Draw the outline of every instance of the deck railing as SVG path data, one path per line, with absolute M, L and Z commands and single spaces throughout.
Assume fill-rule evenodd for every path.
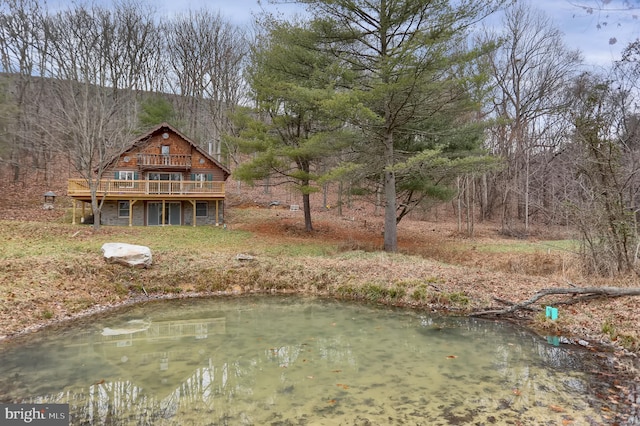
M 141 153 L 137 155 L 137 162 L 138 166 L 149 167 L 160 167 L 164 166 L 169 167 L 176 167 L 185 168 L 191 166 L 191 155 L 185 154 L 153 154 Z
M 99 180 L 97 187 L 97 194 L 100 196 L 114 196 L 123 195 L 136 196 L 153 195 L 182 196 L 198 195 L 211 196 L 224 196 L 225 192 L 225 182 L 217 181 L 170 181 L 148 180 Z M 84 196 L 90 196 L 90 187 L 88 182 L 84 179 L 68 179 L 68 195 L 81 197 Z

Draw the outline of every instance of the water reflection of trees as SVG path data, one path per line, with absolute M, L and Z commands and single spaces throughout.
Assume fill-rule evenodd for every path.
M 122 324 L 110 324 L 108 334 L 103 330 L 82 334 L 59 350 L 63 353 L 80 353 L 98 358 L 87 365 L 107 364 L 112 373 L 106 377 L 95 377 L 91 371 L 80 371 L 78 383 L 61 392 L 48 394 L 32 399 L 37 402 L 70 402 L 75 424 L 118 424 L 125 419 L 136 419 L 136 424 L 161 424 L 166 419 L 189 418 L 194 425 L 204 412 L 209 423 L 239 422 L 260 423 L 251 414 L 255 409 L 267 407 L 279 398 L 286 398 L 300 379 L 302 365 L 321 363 L 371 374 L 365 367 L 377 363 L 378 373 L 386 364 L 378 360 L 371 340 L 392 351 L 406 351 L 416 359 L 444 362 L 451 342 L 475 342 L 475 350 L 488 352 L 492 359 L 490 367 L 492 380 L 502 380 L 506 386 L 527 390 L 527 398 L 519 398 L 520 403 L 534 403 L 538 392 L 585 391 L 584 381 L 573 376 L 571 372 L 583 367 L 581 355 L 548 344 L 534 335 L 505 323 L 463 318 L 430 318 L 408 313 L 399 322 L 397 310 L 373 310 L 369 307 L 350 307 L 348 313 L 336 309 L 332 318 L 322 304 L 309 304 L 302 311 L 306 329 L 302 335 L 291 331 L 300 327 L 300 306 L 267 306 L 277 310 L 270 319 L 264 318 L 265 307 L 258 303 L 252 308 L 232 309 L 212 315 L 203 310 L 199 319 L 192 311 L 188 318 L 160 321 L 147 318 L 144 328 L 139 320 Z M 536 374 L 540 374 L 535 365 L 559 372 L 555 388 L 539 389 Z M 495 396 L 488 394 L 478 398 L 485 405 L 490 405 Z M 280 387 L 272 388 L 275 373 Z M 455 370 L 447 370 L 452 378 L 457 378 Z M 389 328 L 391 323 L 403 330 Z M 86 377 L 94 377 L 88 386 Z M 396 365 L 399 374 L 403 366 Z M 341 328 L 347 322 L 350 328 Z

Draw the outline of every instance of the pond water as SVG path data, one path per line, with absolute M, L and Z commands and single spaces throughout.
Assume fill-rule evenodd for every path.
M 70 403 L 71 425 L 427 425 L 524 424 L 529 425 L 606 424 L 591 389 L 584 358 L 508 324 L 465 318 L 444 318 L 427 316 L 415 311 L 306 298 L 280 296 L 178 300 L 151 302 L 83 320 L 63 329 L 44 331 L 0 345 L 0 403 Z

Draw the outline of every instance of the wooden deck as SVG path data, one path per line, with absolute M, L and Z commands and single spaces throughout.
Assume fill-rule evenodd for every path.
M 114 199 L 223 199 L 225 195 L 225 182 L 217 181 L 169 181 L 147 180 L 99 180 L 97 188 L 97 194 L 99 198 Z M 68 179 L 68 196 L 81 200 L 90 199 L 91 195 L 89 183 L 84 179 Z

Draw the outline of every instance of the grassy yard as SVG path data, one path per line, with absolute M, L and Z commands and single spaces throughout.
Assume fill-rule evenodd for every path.
M 573 282 L 582 278 L 571 275 L 576 242 L 570 240 L 528 241 L 494 238 L 464 239 L 438 229 L 438 235 L 419 224 L 400 235 L 400 254 L 389 254 L 375 250 L 381 237 L 375 228 L 350 221 L 320 218 L 313 233 L 301 231 L 300 217 L 266 209 L 236 209 L 227 227 L 104 227 L 96 233 L 88 226 L 56 223 L 1 221 L 0 229 L 0 335 L 8 335 L 135 300 L 157 297 L 185 297 L 198 295 L 241 294 L 256 292 L 299 292 L 407 306 L 450 314 L 463 314 L 501 305 L 497 300 L 523 301 L 542 288 L 567 286 L 568 276 Z M 629 349 L 638 350 L 637 308 L 629 298 L 566 307 L 561 309 L 561 320 L 552 324 L 533 312 L 524 317 L 529 325 L 542 331 L 600 340 L 624 341 Z M 107 242 L 121 242 L 149 246 L 153 254 L 153 266 L 147 269 L 133 269 L 105 263 L 100 247 Z M 253 255 L 253 261 L 237 260 L 239 253 Z

